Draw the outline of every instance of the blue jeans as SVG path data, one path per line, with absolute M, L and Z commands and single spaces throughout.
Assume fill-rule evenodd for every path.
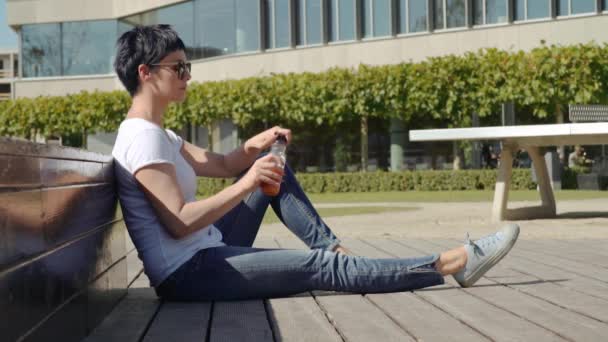
M 343 255 L 332 251 L 340 242 L 318 214 L 297 182 L 290 167 L 286 167 L 280 193 L 274 197 L 268 197 L 258 189 L 214 224 L 222 231 L 226 245 L 202 250 L 181 266 L 155 289 L 160 297 L 170 300 L 190 301 L 201 300 L 237 300 L 276 297 L 280 297 L 313 290 L 323 290 L 362 293 L 377 293 L 405 291 L 444 283 L 443 277 L 433 266 L 439 255 L 402 259 L 377 259 Z M 311 250 L 265 249 L 251 247 L 255 239 L 268 205 L 272 207 L 278 217 L 294 234 L 309 246 Z

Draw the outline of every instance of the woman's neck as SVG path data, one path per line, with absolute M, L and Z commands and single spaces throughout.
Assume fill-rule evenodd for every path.
M 155 101 L 154 97 L 139 93 L 133 97 L 131 106 L 127 114 L 127 118 L 141 118 L 152 122 L 161 127 L 163 127 L 163 119 L 164 113 L 167 107 L 167 104 L 159 103 L 159 100 Z

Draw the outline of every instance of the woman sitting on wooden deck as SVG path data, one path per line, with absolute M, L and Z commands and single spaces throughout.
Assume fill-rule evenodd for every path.
M 184 44 L 175 31 L 166 25 L 136 27 L 122 35 L 118 40 L 115 67 L 118 76 L 132 97 L 132 104 L 119 129 L 113 152 L 120 201 L 129 233 L 143 261 L 145 271 L 158 295 L 169 300 L 233 300 L 284 296 L 312 290 L 329 290 L 362 293 L 374 293 L 404 291 L 442 284 L 446 275 L 453 275 L 462 286 L 470 286 L 503 257 L 507 254 L 517 239 L 519 228 L 515 225 L 508 225 L 496 233 L 437 255 L 403 259 L 376 259 L 352 256 L 340 245 L 340 241 L 318 215 L 287 165 L 282 175 L 273 171 L 281 161 L 271 154 L 260 155 L 281 135 L 291 140 L 291 130 L 276 126 L 249 139 L 240 147 L 226 155 L 211 152 L 184 141 L 172 131 L 163 128 L 163 117 L 169 103 L 183 101 L 191 75 Z M 262 249 L 251 248 L 269 204 L 288 228 L 309 246 L 310 250 Z M 239 177 L 235 183 L 218 193 L 205 199 L 196 200 L 197 177 Z M 259 189 L 262 183 L 281 186 L 277 196 L 267 196 Z

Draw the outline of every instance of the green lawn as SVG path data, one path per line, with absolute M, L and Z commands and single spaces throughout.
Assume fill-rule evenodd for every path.
M 318 208 L 317 210 L 322 218 L 327 218 L 325 217 L 346 216 L 353 215 L 370 214 L 381 213 L 385 212 L 406 211 L 416 210 L 416 207 L 390 207 L 384 206 L 372 207 L 368 207 L 352 206 L 354 207 L 338 208 Z M 279 222 L 278 216 L 276 216 L 271 208 L 269 208 L 263 220 L 263 223 L 272 223 Z
M 474 202 L 493 201 L 494 191 L 408 191 L 405 192 L 342 193 L 314 194 L 309 195 L 313 203 L 345 203 L 368 202 Z M 555 191 L 556 200 L 580 200 L 587 199 L 608 198 L 608 191 L 603 191 L 561 190 L 563 191 Z M 539 199 L 539 194 L 535 191 L 531 190 L 529 191 L 510 191 L 509 198 L 510 201 L 526 200 L 535 200 Z
M 338 208 L 317 208 L 322 217 L 342 216 L 388 212 L 416 210 L 415 202 L 476 202 L 493 201 L 494 191 L 409 191 L 407 192 L 381 192 L 359 193 L 342 193 L 308 194 L 313 204 L 328 203 L 353 203 L 352 207 Z M 608 191 L 595 191 L 563 190 L 554 192 L 557 200 L 578 200 L 604 198 L 608 198 Z M 533 200 L 540 200 L 537 191 L 511 191 L 509 197 L 510 201 Z M 357 203 L 373 203 L 376 202 L 412 202 L 412 207 L 397 207 L 385 206 L 369 207 L 357 206 Z M 280 221 L 269 207 L 264 218 L 263 223 L 272 223 Z

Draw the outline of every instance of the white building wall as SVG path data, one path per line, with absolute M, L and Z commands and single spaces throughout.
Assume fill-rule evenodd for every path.
M 111 19 L 129 15 L 144 11 L 182 2 L 186 0 L 26 0 L 6 0 L 7 17 L 8 25 L 13 26 L 18 26 L 23 24 L 44 23 L 68 21 Z
M 422 34 L 418 35 L 379 39 L 329 45 L 234 55 L 194 61 L 192 80 L 200 82 L 251 77 L 273 73 L 302 72 L 320 72 L 333 67 L 356 67 L 360 64 L 378 65 L 399 63 L 406 61 L 420 61 L 432 56 L 438 56 L 450 54 L 462 54 L 468 51 L 475 51 L 481 48 L 494 47 L 510 51 L 529 50 L 540 45 L 542 40 L 548 44 L 574 44 L 591 42 L 604 43 L 608 42 L 608 15 L 579 17 L 488 27 Z M 33 97 L 41 95 L 60 95 L 87 90 L 108 90 L 123 89 L 117 77 L 113 75 L 104 76 L 84 76 L 25 79 L 16 81 L 16 97 Z

